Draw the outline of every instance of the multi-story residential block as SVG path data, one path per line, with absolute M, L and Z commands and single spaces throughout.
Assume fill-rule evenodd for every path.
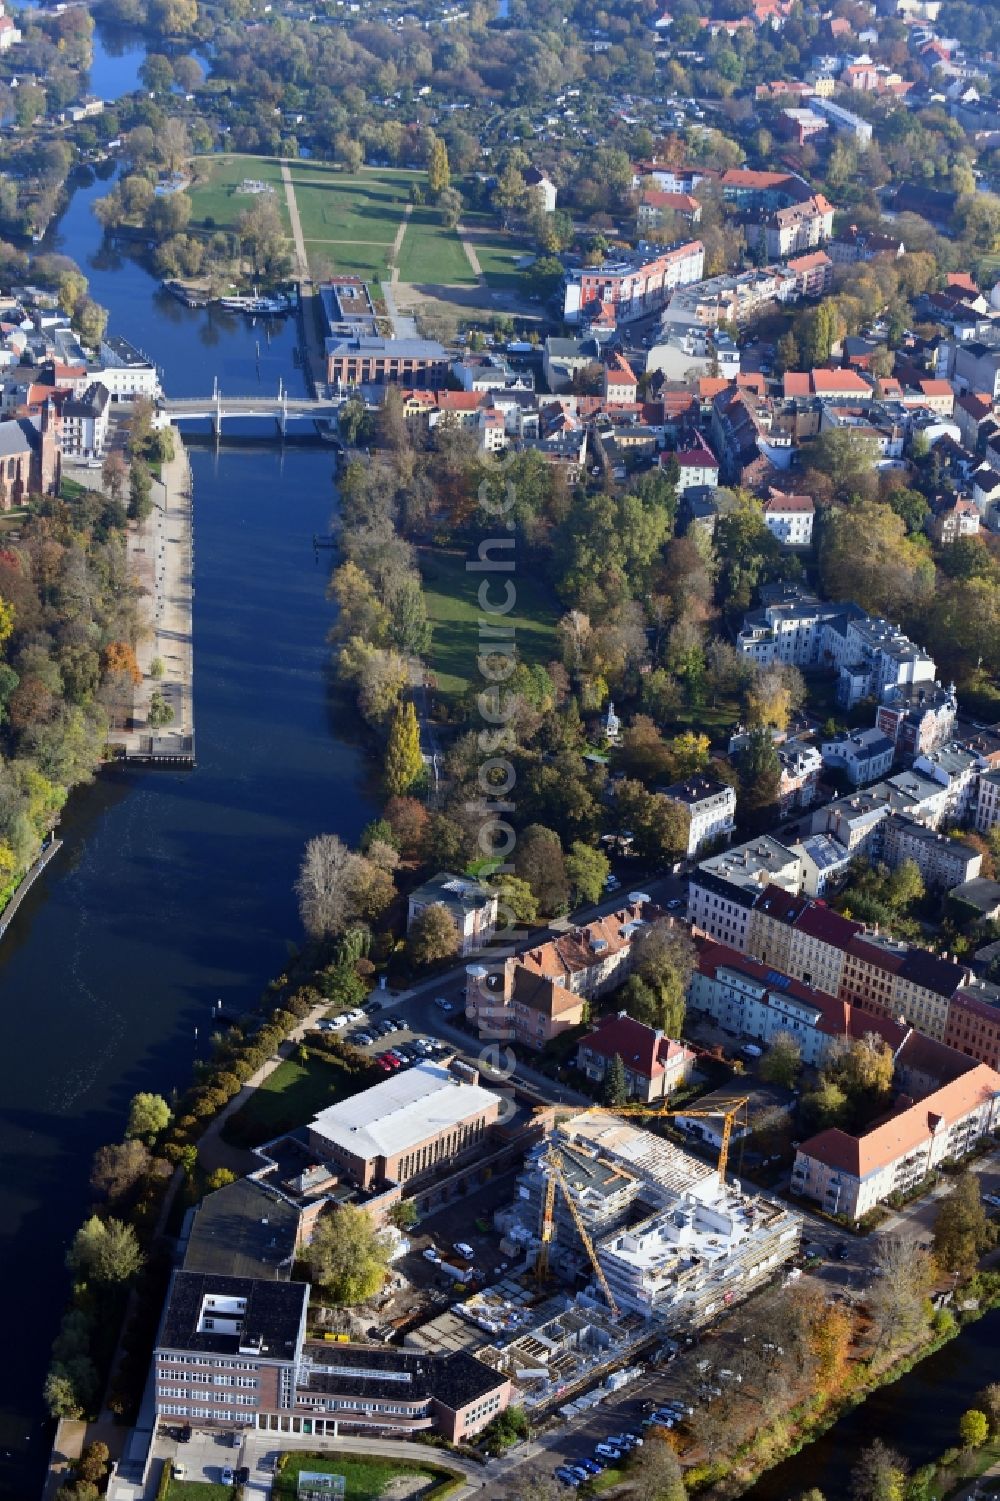
M 978 876 L 982 865 L 982 853 L 964 840 L 947 836 L 905 816 L 891 815 L 885 822 L 882 832 L 881 859 L 893 870 L 906 861 L 916 863 L 927 889 L 948 890 Z
M 296 1372 L 305 1336 L 309 1291 L 307 1283 L 196 1273 L 182 1270 L 174 1273 L 154 1351 L 154 1401 L 158 1418 L 188 1418 L 202 1427 L 256 1426 L 260 1414 L 292 1410 L 294 1405 Z
M 952 742 L 921 754 L 913 761 L 913 771 L 945 788 L 946 796 L 941 808 L 941 818 L 948 822 L 963 823 L 972 815 L 976 801 L 980 773 L 986 769 L 987 763 L 977 752 L 959 744 Z
M 662 1031 L 642 1024 L 623 1011 L 600 1019 L 595 1028 L 581 1039 L 577 1053 L 577 1067 L 593 1082 L 603 1085 L 615 1056 L 622 1060 L 628 1097 L 646 1103 L 665 1098 L 688 1078 L 696 1062 L 695 1054 L 678 1042 L 667 1037 Z
M 808 299 L 817 298 L 829 292 L 833 284 L 833 263 L 826 250 L 816 250 L 787 260 L 786 270 L 795 276 L 795 290 L 798 297 Z
M 699 223 L 702 215 L 702 204 L 688 193 L 676 193 L 654 188 L 646 188 L 641 191 L 636 213 L 638 227 L 641 234 L 660 227 L 668 216 L 676 214 L 692 228 Z
M 701 279 L 704 265 L 704 247 L 699 239 L 668 246 L 648 246 L 641 242 L 637 252 L 599 266 L 574 269 L 566 273 L 563 317 L 570 324 L 592 319 L 601 315 L 625 323 L 659 310 L 665 306 L 673 289 Z
M 773 261 L 784 260 L 791 256 L 803 254 L 823 244 L 832 234 L 834 209 L 822 194 L 817 194 L 804 200 L 773 210 L 759 224 L 747 226 L 748 237 L 751 241 L 763 237 L 768 259 Z
M 405 1184 L 460 1161 L 465 1155 L 481 1151 L 498 1119 L 501 1099 L 478 1084 L 478 1071 L 464 1066 L 447 1067 L 425 1061 L 318 1113 L 306 1128 L 306 1138 L 321 1160 L 334 1163 L 347 1181 L 365 1191 L 393 1184 Z
M 1000 770 L 991 770 L 982 771 L 978 777 L 974 819 L 975 828 L 978 833 L 987 834 L 993 831 L 1000 823 Z
M 662 795 L 683 807 L 688 815 L 688 836 L 686 853 L 690 858 L 706 846 L 720 840 L 728 840 L 734 828 L 736 804 L 736 794 L 732 787 L 704 774 L 697 774 L 683 782 L 662 789 Z
M 916 1101 L 893 1112 L 889 1119 L 856 1137 L 838 1128 L 827 1129 L 798 1147 L 791 1180 L 793 1190 L 819 1204 L 828 1213 L 857 1221 L 893 1194 L 905 1194 L 924 1181 L 936 1166 L 947 1159 L 961 1160 L 994 1130 L 1000 1117 L 1000 1075 L 982 1063 Z
M 876 780 L 890 771 L 894 760 L 895 750 L 894 744 L 875 728 L 836 736 L 821 743 L 822 762 L 827 766 L 844 772 L 852 786 L 857 787 Z
M 853 855 L 831 834 L 809 834 L 793 846 L 801 861 L 803 892 L 812 897 L 824 897 L 828 891 L 837 887 L 846 881 Z
M 84 460 L 100 459 L 104 454 L 109 422 L 110 396 L 107 387 L 96 380 L 79 396 L 71 396 L 63 402 L 60 429 L 60 439 L 64 455 Z
M 894 743 L 897 760 L 909 762 L 947 742 L 952 736 L 958 707 L 954 684 L 944 688 L 938 683 L 921 685 L 889 685 L 876 711 L 876 728 Z
M 814 108 L 829 119 L 832 126 L 836 131 L 850 135 L 861 145 L 866 145 L 871 142 L 873 135 L 873 127 L 870 122 L 837 104 L 833 100 L 818 93 L 814 101 Z
M 582 1022 L 588 1001 L 625 982 L 634 961 L 633 942 L 656 911 L 644 893 L 629 893 L 629 906 L 493 965 L 473 964 L 467 968 L 466 1017 L 477 1026 L 480 1037 L 517 1042 L 536 1050 L 562 1032 Z
M 411 892 L 408 899 L 407 932 L 417 917 L 433 905 L 443 908 L 455 922 L 459 943 L 459 952 L 464 955 L 478 951 L 488 944 L 495 930 L 498 911 L 498 896 L 476 880 L 441 872 Z
M 699 863 L 689 876 L 687 915 L 691 925 L 720 942 L 744 952 L 747 948 L 749 924 L 756 900 L 764 889 L 772 887 L 798 891 L 801 880 L 801 864 L 798 854 L 771 836 L 763 835 L 743 845 L 734 847 Z
M 806 809 L 812 806 L 816 798 L 822 766 L 822 756 L 816 746 L 804 741 L 790 740 L 776 747 L 781 770 L 778 794 L 779 812 L 783 817 L 795 809 Z
M 688 1007 L 706 1014 L 717 1026 L 767 1047 L 782 1032 L 792 1037 L 799 1047 L 804 1064 L 818 1068 L 834 1055 L 845 1039 L 859 1039 L 874 1031 L 896 1051 L 907 1035 L 907 1027 L 894 1020 L 872 1014 L 735 950 L 702 938 L 696 938 L 697 963 L 688 987 Z
M 814 503 L 810 496 L 785 493 L 771 487 L 763 508 L 764 521 L 770 533 L 783 545 L 791 547 L 807 547 L 811 544 L 815 509 Z
M 995 1069 L 1000 1069 L 1000 999 L 995 986 L 982 987 L 961 987 L 951 999 L 943 1041 L 949 1046 L 964 1053 Z
M 957 344 L 954 350 L 954 373 L 955 387 L 959 393 L 968 392 L 987 396 L 992 403 L 1000 397 L 1000 346 L 974 340 Z

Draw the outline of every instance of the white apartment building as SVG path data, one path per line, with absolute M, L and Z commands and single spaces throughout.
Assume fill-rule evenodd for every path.
M 92 372 L 94 378 L 106 386 L 113 402 L 127 402 L 139 399 L 157 400 L 162 393 L 159 374 L 154 364 L 126 340 L 116 335 L 105 335 L 100 344 L 101 368 Z
M 110 396 L 105 386 L 96 380 L 80 395 L 71 396 L 63 403 L 60 428 L 61 449 L 65 455 L 82 460 L 99 460 L 104 452 L 109 422 Z
M 764 503 L 763 512 L 765 524 L 770 532 L 783 546 L 796 547 L 808 547 L 812 540 L 815 509 L 811 496 L 787 494 L 772 489 L 768 500 Z
M 890 771 L 894 760 L 895 748 L 892 742 L 877 729 L 869 729 L 835 737 L 821 743 L 821 753 L 824 765 L 844 771 L 852 786 L 856 787 L 878 779 Z
M 689 877 L 687 917 L 692 925 L 716 940 L 742 952 L 746 950 L 752 910 L 756 900 L 766 886 L 771 885 L 798 892 L 801 882 L 801 862 L 797 854 L 769 835 L 763 835 L 745 844 L 734 847 L 700 863 Z
M 698 853 L 702 848 L 721 839 L 729 840 L 734 827 L 736 804 L 736 794 L 732 787 L 704 775 L 696 775 L 681 783 L 662 789 L 662 795 L 684 807 L 689 817 L 688 839 L 686 853 L 689 857 Z

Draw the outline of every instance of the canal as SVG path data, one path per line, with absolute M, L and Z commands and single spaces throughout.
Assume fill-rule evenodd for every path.
M 992 1311 L 894 1383 L 880 1389 L 817 1440 L 786 1461 L 769 1470 L 744 1496 L 746 1501 L 795 1501 L 812 1486 L 819 1489 L 827 1501 L 851 1501 L 851 1471 L 859 1453 L 877 1437 L 904 1456 L 913 1470 L 936 1459 L 949 1447 L 958 1443 L 958 1419 L 973 1404 L 976 1393 L 999 1376 L 1000 1364 L 1000 1310 Z
M 108 770 L 72 798 L 61 827 L 66 846 L 30 894 L 0 949 L 5 1062 L 0 1104 L 0 1322 L 6 1359 L 0 1363 L 0 1496 L 23 1501 L 38 1494 L 49 1435 L 39 1395 L 66 1291 L 65 1248 L 86 1209 L 88 1162 L 98 1145 L 120 1137 L 130 1097 L 139 1090 L 167 1091 L 188 1081 L 194 1059 L 204 1053 L 215 1001 L 235 1013 L 253 1004 L 301 936 L 292 887 L 304 842 L 318 831 L 354 838 L 373 813 L 359 751 L 341 737 L 325 674 L 331 611 L 325 597 L 327 562 L 316 564 L 310 538 L 327 530 L 334 499 L 330 451 L 270 445 L 226 451 L 191 450 L 195 497 L 195 707 L 198 765 L 190 772 Z M 271 334 L 241 318 L 187 309 L 159 292 L 154 279 L 133 262 L 104 253 L 90 204 L 109 184 L 86 179 L 77 189 L 50 242 L 80 262 L 96 299 L 111 310 L 111 329 L 140 344 L 162 369 L 166 388 L 175 395 L 211 390 L 213 375 L 232 394 L 276 390 L 279 375 L 292 393 L 304 390 L 293 360 L 294 329 L 280 322 Z

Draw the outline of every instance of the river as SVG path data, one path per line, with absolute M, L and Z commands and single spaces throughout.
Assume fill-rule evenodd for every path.
M 992 1311 L 896 1382 L 880 1389 L 817 1440 L 768 1472 L 745 1495 L 746 1501 L 796 1501 L 809 1487 L 817 1487 L 828 1501 L 851 1501 L 851 1470 L 859 1452 L 877 1437 L 902 1454 L 913 1470 L 936 1459 L 947 1448 L 958 1443 L 958 1420 L 972 1404 L 977 1392 L 1000 1375 L 1000 1310 Z
M 140 1088 L 165 1092 L 188 1081 L 195 1056 L 205 1051 L 214 1001 L 235 1013 L 253 1004 L 301 935 L 292 888 L 303 844 L 320 830 L 354 838 L 372 814 L 362 758 L 339 734 L 325 675 L 330 609 L 325 597 L 326 565 L 315 561 L 310 537 L 328 529 L 334 498 L 330 450 L 268 446 L 227 450 L 191 449 L 195 494 L 195 710 L 198 766 L 191 772 L 107 770 L 71 799 L 61 830 L 66 845 L 33 889 L 0 947 L 6 1065 L 0 1105 L 0 1325 L 6 1357 L 0 1365 L 0 1496 L 23 1501 L 37 1494 L 49 1436 L 39 1394 L 67 1287 L 65 1246 L 86 1209 L 88 1162 L 97 1145 L 120 1138 L 129 1099 Z M 96 299 L 111 310 L 111 328 L 142 346 L 160 367 L 171 394 L 210 392 L 214 375 L 231 393 L 302 389 L 291 325 L 278 324 L 272 339 L 244 319 L 185 308 L 159 292 L 154 279 L 133 262 L 104 254 L 89 203 L 108 186 L 93 180 L 78 188 L 49 242 L 80 262 Z

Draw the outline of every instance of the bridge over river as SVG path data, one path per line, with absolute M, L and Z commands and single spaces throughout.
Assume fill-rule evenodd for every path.
M 212 393 L 203 397 L 161 398 L 157 405 L 159 413 L 173 421 L 188 419 L 210 420 L 216 440 L 222 438 L 224 422 L 228 419 L 270 419 L 275 423 L 275 436 L 285 439 L 291 421 L 312 420 L 321 436 L 337 437 L 337 418 L 345 398 L 289 396 L 281 385 L 276 397 L 255 396 L 225 396 L 216 382 Z

